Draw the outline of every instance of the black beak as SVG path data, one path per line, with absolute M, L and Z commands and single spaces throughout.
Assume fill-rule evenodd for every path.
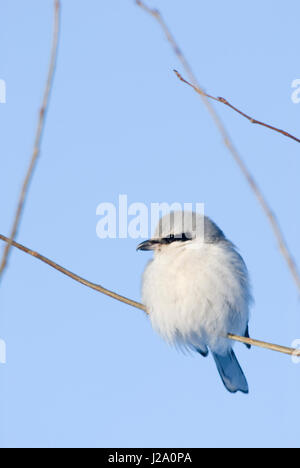
M 155 246 L 160 243 L 159 240 L 149 239 L 151 240 L 147 240 L 141 243 L 137 246 L 136 250 L 140 250 L 145 251 L 154 250 Z

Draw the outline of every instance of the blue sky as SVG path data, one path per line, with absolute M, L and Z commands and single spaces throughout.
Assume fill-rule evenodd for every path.
M 136 239 L 99 239 L 96 235 L 96 208 L 100 202 L 117 202 L 119 194 L 127 194 L 129 202 L 204 202 L 206 211 L 240 249 L 250 271 L 255 299 L 250 326 L 252 337 L 290 346 L 300 335 L 299 296 L 262 211 L 231 158 L 199 97 L 175 78 L 172 68 L 182 70 L 157 24 L 130 0 L 100 1 L 62 0 L 61 37 L 55 80 L 40 157 L 23 216 L 18 240 L 79 274 L 134 299 L 140 300 L 140 277 L 150 254 L 135 253 Z M 236 352 L 250 384 L 250 395 L 229 395 L 223 388 L 211 357 L 185 356 L 172 349 L 155 334 L 143 313 L 81 286 L 25 254 L 13 250 L 0 290 L 0 336 L 7 344 L 7 365 L 0 365 L 0 443 L 2 447 L 221 447 L 298 446 L 300 365 L 293 364 L 290 357 L 257 348 L 249 350 L 237 343 Z M 148 3 L 159 8 L 188 58 L 202 86 L 213 95 L 222 96 L 254 116 L 300 136 L 300 106 L 291 102 L 292 81 L 300 78 L 298 54 L 300 2 L 271 0 L 246 2 L 157 0 Z M 1 137 L 0 233 L 9 234 L 20 186 L 32 151 L 33 138 L 47 70 L 52 30 L 52 0 L 1 1 L 0 36 L 1 44 L 0 79 L 6 79 L 8 103 L 0 105 Z M 293 254 L 300 264 L 299 174 L 300 160 L 298 143 L 250 123 L 223 106 L 214 105 L 241 154 L 276 213 Z

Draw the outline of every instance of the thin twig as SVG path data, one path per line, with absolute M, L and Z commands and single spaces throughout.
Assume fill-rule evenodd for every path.
M 300 139 L 286 131 L 265 123 L 254 118 L 248 115 L 236 107 L 231 104 L 228 100 L 222 97 L 216 97 L 206 93 L 204 93 L 206 97 L 213 100 L 221 103 L 230 108 L 248 120 L 253 124 L 261 125 L 262 126 L 268 128 L 300 143 Z M 175 73 L 180 80 L 185 83 L 191 87 L 199 94 L 203 95 L 203 90 L 200 90 L 199 88 L 183 78 L 181 74 L 176 70 L 174 70 Z
M 83 278 L 61 266 L 39 253 L 5 237 L 4 235 L 0 234 L 0 239 L 7 243 L 11 241 L 11 245 L 24 252 L 25 253 L 30 255 L 45 263 L 54 269 L 62 273 L 77 282 L 96 291 L 106 295 L 112 298 L 148 313 L 144 305 L 107 289 L 100 285 L 89 281 Z M 231 334 L 228 334 L 228 338 L 232 340 L 252 345 L 295 356 L 300 356 L 300 350 L 294 349 L 253 339 Z
M 270 343 L 263 341 L 257 340 L 250 338 L 241 337 L 237 335 L 232 334 L 228 334 L 228 338 L 242 343 L 252 345 L 263 348 L 283 353 L 284 354 L 296 356 L 300 356 L 300 350 L 297 350 L 293 348 L 283 346 Z
M 17 233 L 28 189 L 29 184 L 33 174 L 40 151 L 42 136 L 45 123 L 45 118 L 47 111 L 49 101 L 49 97 L 52 87 L 57 54 L 60 23 L 60 0 L 54 0 L 54 23 L 52 45 L 48 74 L 46 82 L 42 104 L 39 115 L 34 145 L 33 152 L 29 166 L 22 186 L 20 195 L 10 236 L 10 239 L 5 248 L 0 267 L 0 278 L 7 263 L 9 253 L 12 243 Z
M 270 224 L 278 243 L 279 249 L 286 262 L 291 274 L 298 289 L 300 292 L 300 276 L 295 262 L 290 252 L 275 216 L 263 195 L 258 185 L 246 166 L 232 142 L 228 133 L 224 125 L 218 115 L 209 101 L 212 96 L 208 95 L 198 83 L 196 78 L 189 64 L 185 58 L 175 39 L 168 28 L 160 13 L 157 9 L 152 9 L 147 6 L 140 0 L 136 0 L 137 5 L 139 6 L 156 19 L 162 28 L 175 53 L 189 77 L 190 83 L 183 79 L 182 80 L 193 87 L 195 91 L 199 94 L 219 131 L 222 137 L 223 142 L 231 154 L 260 204 Z M 183 78 L 179 74 L 178 77 Z
M 236 107 L 231 104 L 228 100 L 222 97 L 216 97 L 206 93 L 203 89 L 195 89 L 196 86 L 197 88 L 196 81 L 195 76 L 194 76 L 190 66 L 181 50 L 178 46 L 175 40 L 163 19 L 160 13 L 157 9 L 151 9 L 140 0 L 136 0 L 136 4 L 143 9 L 157 20 L 162 28 L 168 40 L 172 45 L 176 53 L 188 74 L 193 84 L 192 84 L 187 81 L 175 70 L 174 70 L 178 77 L 184 82 L 194 88 L 196 91 L 208 98 L 216 101 L 222 103 L 230 108 L 250 121 L 251 123 L 263 126 L 281 134 L 299 143 L 300 143 L 300 139 L 284 130 L 278 128 L 274 126 L 270 125 L 251 117 Z
M 101 286 L 91 282 L 75 274 L 35 251 L 24 246 L 14 241 L 12 241 L 6 237 L 0 234 L 0 239 L 7 243 L 11 241 L 11 245 L 28 254 L 36 258 L 69 277 L 78 282 L 88 287 L 122 302 L 126 303 L 132 306 L 140 309 L 145 310 L 145 307 L 141 304 L 111 291 Z

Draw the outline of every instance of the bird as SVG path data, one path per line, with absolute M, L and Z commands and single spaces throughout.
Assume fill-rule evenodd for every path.
M 153 251 L 153 258 L 148 262 L 142 277 L 142 300 L 149 315 L 152 326 L 168 343 L 182 349 L 195 351 L 205 358 L 211 352 L 224 386 L 231 393 L 241 392 L 246 394 L 250 391 L 246 378 L 233 350 L 233 341 L 228 338 L 229 333 L 249 338 L 249 328 L 250 306 L 253 301 L 248 270 L 242 257 L 233 243 L 227 239 L 223 232 L 209 217 L 196 211 L 171 211 L 160 218 L 153 237 L 140 243 L 136 249 L 140 251 Z

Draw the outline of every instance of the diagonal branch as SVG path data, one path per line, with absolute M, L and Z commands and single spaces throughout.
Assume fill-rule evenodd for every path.
M 43 97 L 42 105 L 40 110 L 35 139 L 33 153 L 21 190 L 13 224 L 10 236 L 10 239 L 6 245 L 0 265 L 0 277 L 2 275 L 7 263 L 9 253 L 12 243 L 17 233 L 29 185 L 40 153 L 40 149 L 43 131 L 45 123 L 45 118 L 47 111 L 50 93 L 52 87 L 56 61 L 60 24 L 60 0 L 54 0 L 54 24 L 52 46 L 48 74 Z
M 0 234 L 0 239 L 6 243 L 10 242 L 12 246 L 32 256 L 45 263 L 54 269 L 62 273 L 77 282 L 96 291 L 106 295 L 112 298 L 144 311 L 148 313 L 144 305 L 107 289 L 102 286 L 89 281 L 70 271 L 44 256 L 35 251 L 7 238 L 4 235 Z M 300 356 L 300 350 L 253 339 L 231 334 L 228 334 L 228 338 L 232 340 L 279 352 L 294 356 Z
M 206 93 L 203 89 L 200 89 L 198 85 L 195 77 L 190 66 L 167 26 L 162 17 L 160 13 L 157 9 L 153 9 L 149 7 L 140 0 L 136 0 L 136 4 L 156 19 L 162 28 L 168 40 L 172 46 L 176 54 L 181 62 L 189 77 L 192 82 L 192 84 L 185 80 L 178 72 L 174 70 L 177 75 L 179 79 L 192 87 L 203 96 L 209 99 L 222 103 L 247 119 L 252 123 L 263 126 L 281 134 L 299 143 L 300 143 L 300 139 L 297 137 L 283 130 L 276 127 L 253 118 L 234 106 L 226 99 L 222 97 L 216 97 Z
M 222 137 L 223 142 L 229 151 L 261 206 L 265 215 L 269 222 L 277 240 L 279 249 L 287 265 L 297 287 L 300 293 L 300 276 L 295 262 L 282 233 L 280 227 L 272 210 L 267 202 L 258 185 L 246 166 L 230 138 L 229 134 L 226 129 L 220 118 L 211 104 L 209 100 L 212 96 L 208 95 L 198 83 L 196 78 L 189 64 L 163 19 L 159 11 L 148 7 L 140 0 L 136 0 L 137 5 L 143 9 L 149 14 L 155 18 L 162 28 L 166 37 L 189 77 L 190 83 L 184 80 L 188 84 L 192 86 L 195 91 L 199 94 L 204 104 L 211 116 Z M 178 74 L 181 80 L 181 75 Z
M 262 126 L 268 128 L 300 143 L 300 139 L 284 130 L 283 130 L 271 125 L 258 120 L 248 115 L 236 107 L 231 104 L 228 100 L 222 97 L 216 97 L 205 93 L 205 96 L 208 98 L 221 103 L 230 108 L 248 120 L 253 124 L 261 125 Z M 203 92 L 197 87 L 183 78 L 181 74 L 176 70 L 174 70 L 175 73 L 180 80 L 191 87 L 199 94 L 203 94 Z

